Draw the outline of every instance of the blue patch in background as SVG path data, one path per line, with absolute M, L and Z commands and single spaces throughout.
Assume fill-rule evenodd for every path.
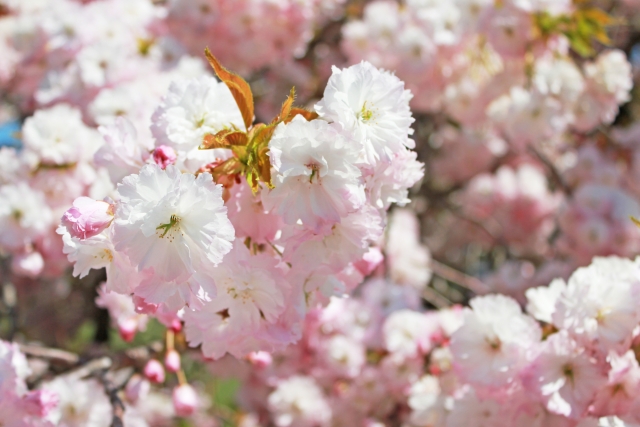
M 19 121 L 12 121 L 0 125 L 0 147 L 5 146 L 9 146 L 18 148 L 21 147 L 21 141 L 15 137 L 21 131 L 21 125 Z

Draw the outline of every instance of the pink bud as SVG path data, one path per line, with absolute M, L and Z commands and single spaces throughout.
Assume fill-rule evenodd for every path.
M 126 398 L 130 403 L 134 404 L 141 399 L 144 399 L 148 394 L 150 390 L 150 384 L 148 380 L 143 377 L 136 374 L 131 377 L 127 383 L 124 391 Z
M 164 361 L 166 369 L 171 372 L 176 372 L 180 370 L 181 364 L 181 359 L 179 353 L 175 350 L 169 350 L 166 355 Z
M 197 407 L 198 399 L 196 392 L 189 384 L 184 384 L 174 388 L 172 396 L 174 408 L 177 416 L 186 417 L 192 415 Z
M 133 298 L 133 302 L 135 307 L 135 311 L 140 314 L 155 314 L 158 308 L 158 304 L 147 303 L 144 298 L 141 297 L 134 294 Z
M 163 383 L 165 379 L 165 372 L 163 367 L 161 363 L 155 359 L 151 359 L 146 363 L 144 370 L 144 374 L 151 382 L 158 383 Z
M 263 351 L 256 351 L 258 352 L 253 352 L 248 355 L 248 360 L 255 366 L 259 368 L 264 368 L 271 365 L 273 359 L 270 353 Z
M 375 247 L 371 247 L 365 255 L 361 259 L 354 263 L 354 265 L 359 271 L 362 275 L 367 276 L 373 272 L 384 260 L 384 256 L 381 252 L 379 248 Z
M 50 412 L 58 406 L 59 400 L 57 393 L 49 390 L 36 390 L 27 393 L 24 397 L 25 405 L 26 410 L 31 414 L 40 417 L 44 417 L 48 416 Z
M 161 146 L 157 147 L 153 153 L 153 159 L 156 164 L 160 166 L 163 170 L 169 165 L 171 165 L 175 163 L 177 157 L 175 151 L 172 147 L 164 145 L 159 145 Z
M 171 322 L 170 328 L 171 328 L 173 332 L 177 333 L 181 331 L 182 329 L 182 323 L 179 318 L 174 318 Z
M 131 342 L 136 334 L 138 325 L 137 321 L 133 318 L 125 318 L 118 321 L 118 325 L 117 323 L 119 333 L 122 339 L 126 342 Z
M 87 197 L 79 197 L 73 202 L 73 206 L 63 214 L 62 223 L 73 237 L 84 239 L 94 236 L 98 234 L 108 227 L 113 219 L 113 207 L 109 204 L 103 201 L 97 201 Z
M 13 256 L 11 265 L 12 271 L 18 275 L 30 278 L 37 278 L 42 271 L 44 266 L 44 261 L 42 255 L 36 251 L 32 251 L 30 252 L 16 254 Z

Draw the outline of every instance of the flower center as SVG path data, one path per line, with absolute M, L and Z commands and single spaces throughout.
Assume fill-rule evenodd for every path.
M 372 119 L 374 115 L 374 111 L 372 109 L 368 108 L 367 107 L 367 101 L 365 101 L 359 114 L 359 116 L 363 122 L 367 122 L 371 120 Z
M 501 350 L 501 344 L 502 346 L 501 340 L 497 337 L 486 337 L 485 339 L 487 343 L 492 351 L 497 352 Z
M 20 222 L 24 215 L 24 213 L 20 210 L 16 209 L 12 211 L 12 216 L 16 222 Z
M 165 224 L 161 224 L 155 229 L 159 231 L 157 232 L 160 238 L 164 238 L 172 229 L 179 230 L 180 228 L 179 223 L 180 225 L 181 218 L 174 214 L 170 216 L 170 222 Z M 169 238 L 172 242 L 174 238 L 173 233 L 169 234 Z M 162 231 L 162 234 L 159 232 Z
M 311 174 L 309 178 L 309 182 L 312 183 L 314 177 L 318 177 L 319 180 L 318 172 L 319 170 L 319 166 L 316 164 L 312 162 L 309 163 L 304 165 L 311 170 Z
M 108 259 L 109 262 L 113 262 L 113 253 L 108 249 L 103 249 L 99 254 L 94 256 L 94 258 L 98 258 L 98 257 L 103 260 Z
M 575 374 L 574 369 L 572 365 L 571 364 L 567 364 L 562 367 L 563 376 L 564 375 L 573 385 Z
M 597 312 L 595 318 L 598 323 L 599 324 L 603 324 L 605 321 L 607 317 L 613 310 L 609 307 L 601 307 Z
M 244 303 L 249 302 L 253 300 L 253 295 L 252 293 L 253 289 L 251 285 L 247 281 L 243 281 L 239 286 L 231 286 L 228 290 L 228 294 L 234 299 L 240 299 Z

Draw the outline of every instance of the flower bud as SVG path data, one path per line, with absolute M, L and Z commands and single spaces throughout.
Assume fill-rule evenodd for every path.
M 137 331 L 138 323 L 134 318 L 126 318 L 118 321 L 118 330 L 121 337 L 125 342 L 131 342 L 135 336 Z
M 371 247 L 365 255 L 361 259 L 354 263 L 354 265 L 359 272 L 364 276 L 367 276 L 373 272 L 384 260 L 384 256 L 381 252 L 379 248 L 375 247 Z
M 133 298 L 133 302 L 135 307 L 135 311 L 140 314 L 155 314 L 159 306 L 156 304 L 146 302 L 146 300 L 140 296 L 134 295 Z
M 175 350 L 171 350 L 167 352 L 165 357 L 164 364 L 168 371 L 172 372 L 176 372 L 180 370 L 181 364 L 181 359 L 179 353 Z
M 50 413 L 53 410 L 58 406 L 59 402 L 58 394 L 50 390 L 35 390 L 27 393 L 24 398 L 26 411 L 37 417 L 47 417 Z
M 270 353 L 263 351 L 257 351 L 249 354 L 248 359 L 253 365 L 259 368 L 264 368 L 271 365 L 273 359 Z
M 177 333 L 181 331 L 182 329 L 182 323 L 179 318 L 174 318 L 171 322 L 170 327 L 174 333 Z
M 172 396 L 173 403 L 176 415 L 183 417 L 186 417 L 192 415 L 197 407 L 198 399 L 196 392 L 189 384 L 184 384 L 174 388 Z
M 62 225 L 66 227 L 71 236 L 81 239 L 85 239 L 94 236 L 98 234 L 108 227 L 113 219 L 113 208 L 110 204 L 103 201 L 97 201 L 87 197 L 79 197 L 73 202 L 73 206 L 63 214 L 62 221 Z
M 30 278 L 37 278 L 44 268 L 44 261 L 42 256 L 37 250 L 25 253 L 15 254 L 12 259 L 11 269 L 15 274 Z
M 153 153 L 153 159 L 156 164 L 160 166 L 163 170 L 169 165 L 174 164 L 177 158 L 175 150 L 171 147 L 166 145 L 161 145 L 157 147 Z
M 158 383 L 163 383 L 165 379 L 165 372 L 163 367 L 161 363 L 155 359 L 151 359 L 146 363 L 144 370 L 144 374 L 151 382 Z
M 126 399 L 132 404 L 134 404 L 140 400 L 145 398 L 148 394 L 150 389 L 150 384 L 148 380 L 141 376 L 136 374 L 131 377 L 127 383 L 124 391 Z

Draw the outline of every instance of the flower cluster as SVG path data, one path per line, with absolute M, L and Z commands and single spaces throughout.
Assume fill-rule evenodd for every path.
M 584 131 L 614 120 L 619 105 L 628 99 L 630 67 L 621 51 L 610 51 L 579 67 L 569 57 L 569 47 L 577 48 L 572 32 L 558 30 L 549 41 L 550 32 L 559 21 L 573 18 L 579 20 L 585 11 L 567 1 L 509 1 L 458 0 L 447 2 L 408 1 L 404 8 L 395 1 L 375 1 L 365 7 L 363 19 L 352 21 L 343 28 L 343 46 L 351 61 L 366 59 L 379 66 L 396 70 L 416 95 L 412 106 L 418 110 L 429 111 L 444 110 L 455 120 L 473 129 L 487 122 L 498 127 L 515 145 L 559 135 L 569 127 Z
M 167 5 L 167 13 L 166 24 L 169 32 L 194 55 L 200 54 L 202 47 L 202 40 L 225 40 L 212 47 L 212 52 L 226 64 L 243 73 L 253 72 L 267 66 L 282 68 L 295 57 L 303 56 L 306 50 L 306 46 L 321 23 L 339 14 L 344 0 L 314 0 L 301 2 L 293 0 L 278 1 L 262 0 L 170 0 Z
M 293 95 L 287 101 L 279 118 L 269 125 L 253 125 L 246 109 L 251 103 L 250 91 L 243 99 L 231 90 L 242 80 L 223 69 L 211 55 L 212 64 L 223 82 L 208 77 L 174 82 L 153 114 L 151 128 L 154 139 L 153 154 L 142 158 L 143 148 L 133 151 L 128 162 L 111 162 L 109 176 L 124 176 L 107 202 L 80 197 L 64 215 L 58 232 L 63 237 L 65 253 L 74 265 L 74 275 L 85 276 L 90 269 L 107 268 L 107 279 L 98 302 L 116 316 L 121 335 L 129 337 L 146 322 L 135 314 L 156 316 L 171 328 L 179 318 L 184 320 L 186 337 L 192 346 L 200 345 L 205 356 L 219 358 L 227 352 L 240 357 L 253 351 L 278 349 L 299 339 L 306 310 L 352 290 L 365 276 L 357 267 L 380 238 L 390 203 L 407 203 L 407 191 L 421 176 L 421 166 L 409 150 L 412 118 L 408 105 L 410 95 L 398 78 L 365 62 L 343 70 L 335 69 L 323 97 L 316 106 L 317 113 L 292 107 Z M 131 124 L 123 119 L 104 129 L 105 143 L 94 155 L 97 162 L 104 165 L 119 146 L 136 144 Z M 132 297 L 129 303 L 121 300 L 118 294 Z
M 503 0 L 164 0 L 3 0 L 0 7 L 0 191 L 0 338 L 0 392 L 0 426 L 165 427 L 176 423 L 195 426 L 364 427 L 637 427 L 640 423 L 640 257 L 640 167 L 639 93 L 632 88 L 639 69 L 639 1 Z M 237 403 L 223 403 L 238 388 Z M 228 383 L 215 380 L 226 375 L 241 380 Z
M 404 425 L 413 427 L 502 426 L 634 426 L 638 424 L 640 369 L 634 353 L 637 345 L 640 310 L 635 302 L 640 288 L 640 261 L 610 257 L 595 259 L 591 265 L 576 270 L 567 282 L 557 278 L 550 285 L 528 290 L 526 313 L 514 299 L 499 294 L 473 298 L 469 307 L 425 312 L 392 289 L 401 285 L 375 280 L 365 283 L 353 299 L 333 299 L 326 309 L 313 311 L 307 318 L 302 341 L 288 351 L 275 353 L 266 359 L 258 354 L 249 357 L 249 364 L 236 367 L 246 386 L 240 394 L 249 414 L 242 425 L 250 426 L 271 422 L 278 426 Z
M 33 380 L 34 369 L 30 365 L 37 366 L 37 359 L 27 359 L 16 344 L 0 341 L 0 414 L 3 424 L 10 427 L 111 427 L 113 411 L 107 391 L 99 378 L 82 378 L 86 374 L 80 369 L 41 383 L 37 388 L 31 389 L 27 388 L 27 380 Z M 167 421 L 176 415 L 192 415 L 199 405 L 195 392 L 187 385 L 177 387 L 171 404 L 171 398 L 150 389 L 149 381 L 135 374 L 127 383 L 121 402 L 123 411 L 122 420 L 125 426 L 150 427 Z

